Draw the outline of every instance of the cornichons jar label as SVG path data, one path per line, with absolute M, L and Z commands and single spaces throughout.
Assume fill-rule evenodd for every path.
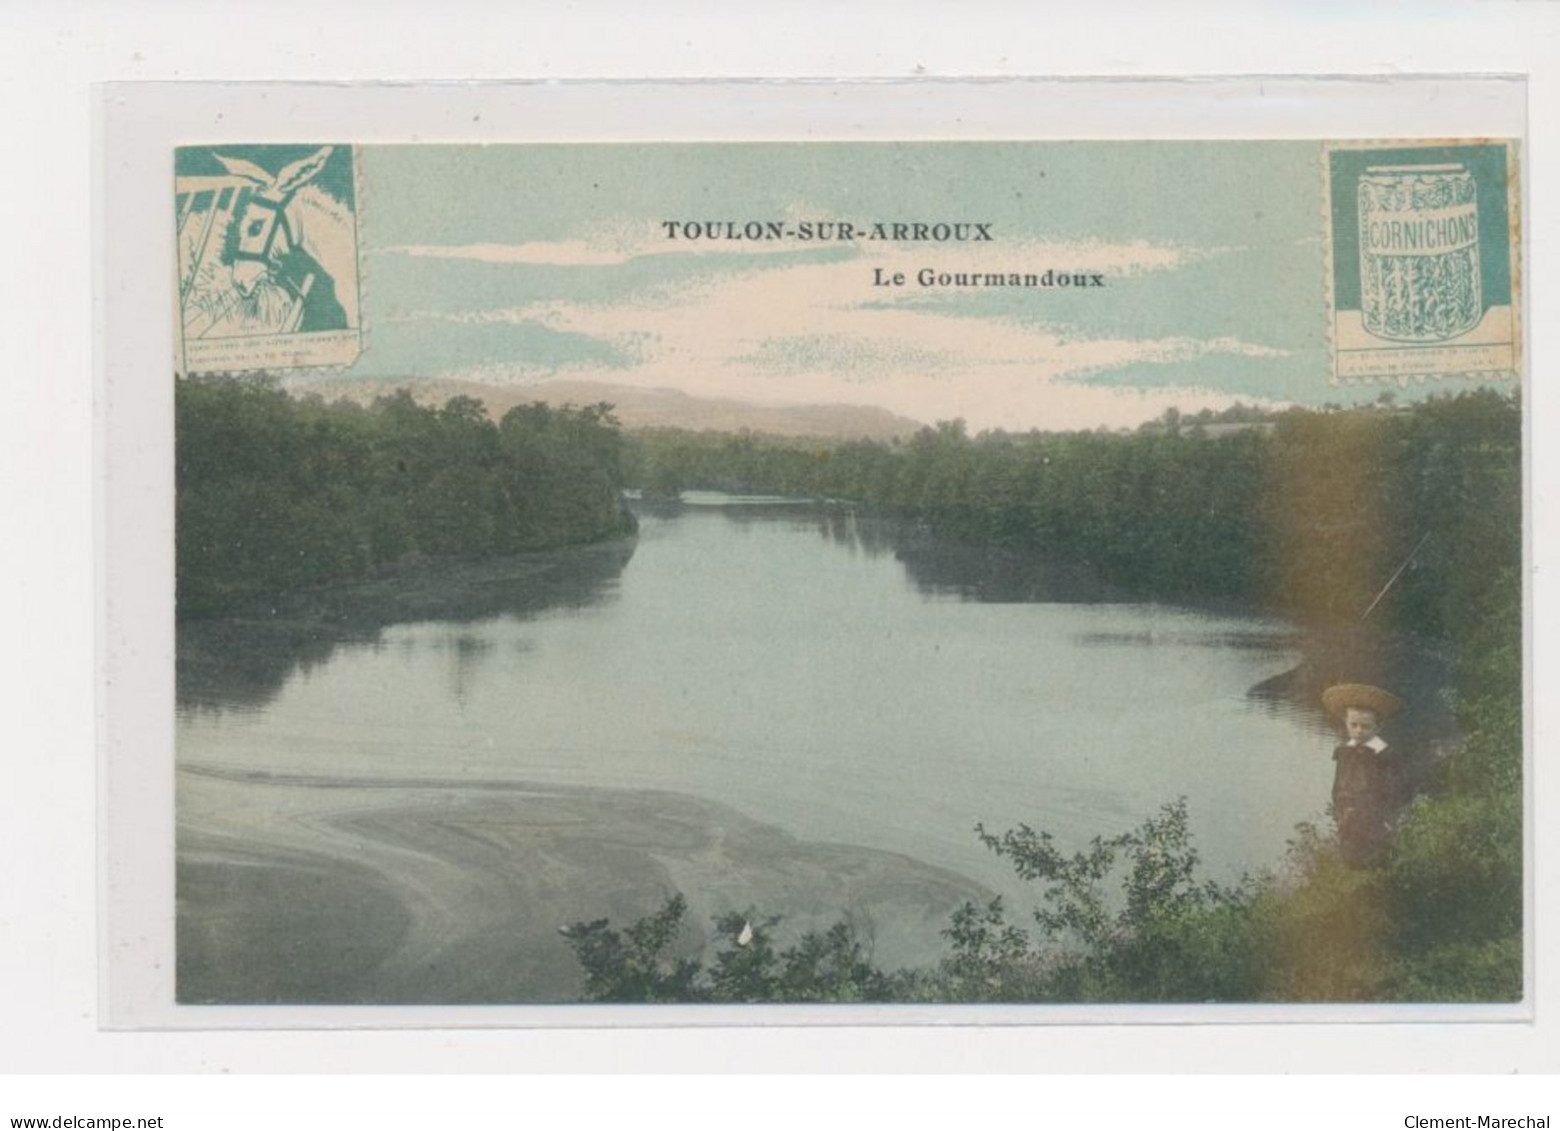
M 1429 342 L 1447 340 L 1474 328 L 1482 316 L 1478 243 L 1477 187 L 1472 175 L 1461 165 L 1373 166 L 1360 176 L 1358 195 L 1360 239 L 1361 303 L 1364 329 L 1377 337 L 1402 341 Z

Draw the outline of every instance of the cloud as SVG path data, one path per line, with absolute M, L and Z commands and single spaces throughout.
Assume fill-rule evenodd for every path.
M 1042 259 L 1058 269 L 1088 263 L 1094 270 L 1109 269 L 1131 274 L 1177 267 L 1195 259 L 1223 253 L 1230 249 L 1198 249 L 1140 240 L 1122 242 L 1088 241 L 1061 242 L 1004 240 L 1000 243 L 919 243 L 868 239 L 865 232 L 855 240 L 669 238 L 662 221 L 624 220 L 594 224 L 573 239 L 514 243 L 408 244 L 376 248 L 372 254 L 525 266 L 589 267 L 613 266 L 652 256 L 768 256 L 832 250 L 852 250 L 870 257 L 883 257 L 914 249 L 939 262 L 979 252 L 983 270 L 1017 270 Z M 827 210 L 796 204 L 786 210 L 776 221 L 793 234 L 800 223 L 838 222 Z
M 594 225 L 584 230 L 579 237 L 567 240 L 512 243 L 485 242 L 451 245 L 397 245 L 376 249 L 376 254 L 525 266 L 582 267 L 614 266 L 650 256 L 755 256 L 816 251 L 834 245 L 783 240 L 693 240 L 669 238 L 659 222 L 625 220 Z
M 1175 337 L 1156 340 L 1162 350 L 1161 355 L 1151 360 L 1166 361 L 1179 361 L 1219 354 L 1261 359 L 1274 359 L 1292 356 L 1292 351 L 1249 342 L 1228 336 L 1209 339 L 1196 339 L 1184 337 Z
M 458 245 L 401 245 L 376 249 L 375 254 L 520 265 L 557 265 L 578 266 L 613 265 L 625 262 L 630 256 L 581 241 L 531 242 L 519 244 L 477 243 Z
M 923 287 L 916 282 L 921 271 L 1004 275 L 1087 271 L 1106 281 L 1087 300 L 1104 304 L 1130 301 L 1130 281 L 1149 273 L 1167 272 L 1236 250 L 1155 242 L 1053 241 L 988 244 L 857 243 L 850 259 L 756 258 L 754 249 L 796 250 L 795 245 L 748 245 L 742 250 L 755 269 L 737 272 L 724 269 L 656 282 L 610 300 L 545 301 L 494 309 L 409 313 L 402 320 L 485 325 L 513 323 L 597 341 L 632 363 L 597 375 L 585 358 L 567 375 L 767 403 L 870 403 L 924 421 L 962 417 L 974 427 L 1067 428 L 1136 423 L 1173 405 L 1194 410 L 1232 403 L 1224 393 L 1112 388 L 1087 381 L 1091 374 L 1214 357 L 1238 358 L 1256 365 L 1287 356 L 1288 351 L 1230 336 L 1134 338 L 1127 334 L 1099 337 L 1045 323 L 1045 289 Z M 443 256 L 517 265 L 601 265 L 665 253 L 670 242 L 640 230 L 598 230 L 579 240 L 553 243 L 388 249 L 402 254 Z M 469 357 L 434 376 L 476 376 L 495 382 L 534 379 L 535 367 L 496 356 L 480 363 Z M 972 314 L 969 299 L 994 296 L 991 314 Z M 897 275 L 904 276 L 904 286 L 877 285 Z

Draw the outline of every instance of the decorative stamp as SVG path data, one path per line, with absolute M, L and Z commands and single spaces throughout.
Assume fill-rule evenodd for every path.
M 1332 380 L 1400 380 L 1463 376 L 1516 380 L 1520 372 L 1520 275 L 1514 270 L 1518 227 L 1516 154 L 1509 141 L 1456 143 L 1334 143 L 1324 155 Z
M 178 279 L 178 369 L 187 374 L 316 368 L 351 364 L 362 350 L 362 322 L 359 298 L 357 190 L 352 146 L 250 145 L 182 148 L 177 151 L 175 189 Z

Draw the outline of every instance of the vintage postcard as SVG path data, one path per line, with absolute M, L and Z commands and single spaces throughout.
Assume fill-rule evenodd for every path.
M 1519 144 L 1498 138 L 1224 141 L 374 145 L 305 137 L 294 144 L 191 145 L 177 151 L 168 201 L 176 216 L 177 1002 L 207 1005 L 691 1004 L 1512 1003 L 1524 999 L 1523 438 Z

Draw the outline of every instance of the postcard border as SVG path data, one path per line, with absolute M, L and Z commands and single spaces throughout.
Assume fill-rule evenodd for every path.
M 125 410 L 134 398 L 141 398 L 148 392 L 120 361 L 103 367 L 104 414 L 103 422 L 106 463 L 103 476 L 105 520 L 109 528 L 105 560 L 110 578 L 103 582 L 107 593 L 107 640 L 113 642 L 121 629 L 146 629 L 148 622 L 140 619 L 130 626 L 115 609 L 115 598 L 130 595 L 119 587 L 117 565 L 127 564 L 124 518 L 143 509 L 124 499 L 129 486 L 116 484 L 115 470 L 122 470 L 125 459 L 136 460 L 153 456 L 167 444 L 166 429 L 155 425 L 156 414 L 166 407 L 166 399 L 157 393 L 136 404 L 133 413 Z M 1532 1016 L 1532 915 L 1528 915 L 1528 952 L 1530 963 L 1526 1004 L 1520 1007 L 1471 1007 L 1480 1012 L 1477 1017 L 1458 1007 L 1408 1007 L 1386 1006 L 1340 1007 L 1277 1007 L 1281 1010 L 1298 1010 L 1306 1015 L 1283 1019 L 1320 1024 L 1352 1024 L 1369 1021 L 1393 1024 L 1447 1020 L 1506 1023 L 1525 1020 Z M 132 725 L 127 732 L 122 697 L 125 689 L 113 687 L 114 672 L 131 657 L 110 643 L 105 652 L 104 727 L 104 788 L 102 817 L 106 829 L 118 823 L 110 808 L 126 800 L 126 764 L 137 761 L 129 739 L 143 737 Z M 145 1012 L 146 998 L 127 1004 L 119 995 L 120 987 L 107 977 L 116 966 L 125 974 L 120 945 L 124 938 L 123 932 L 106 934 L 103 943 L 105 978 L 103 1005 L 111 1025 L 127 1024 L 134 1027 L 201 1028 L 225 1028 L 222 1019 L 212 1025 L 213 1010 L 241 1007 L 174 1007 L 178 1010 L 193 1010 L 182 1018 L 153 1009 Z M 297 1028 L 350 1028 L 366 1026 L 369 1022 L 334 1007 L 315 1007 L 311 1016 L 291 1020 L 284 1012 L 271 1007 L 249 1008 L 254 1018 L 232 1019 L 238 1027 Z M 498 1019 L 493 1016 L 495 1007 L 474 1007 L 468 1018 L 456 1020 L 440 1009 L 420 1012 L 423 1018 L 414 1024 L 419 1028 L 456 1024 L 478 1026 L 516 1024 L 516 1019 Z M 125 876 L 112 854 L 105 860 L 107 881 L 105 901 L 111 908 L 121 903 L 140 880 Z M 602 1017 L 579 1023 L 584 1027 L 646 1025 L 646 1013 L 629 1007 L 609 1018 Z M 1004 1020 L 994 1016 L 971 1015 L 969 1021 L 947 1017 L 916 1019 L 915 1023 L 944 1024 L 1034 1024 L 1033 1017 Z M 1177 1015 L 1172 1009 L 1155 1019 L 1135 1018 L 1130 1024 L 1153 1025 L 1211 1021 L 1203 1007 L 1194 1007 L 1200 1016 Z M 119 311 L 110 308 L 105 317 L 107 347 L 117 345 L 122 328 Z M 180 93 L 193 97 L 203 93 L 202 87 L 210 86 L 228 94 L 255 95 L 259 87 L 240 91 L 229 84 L 192 84 Z M 156 575 L 156 553 L 130 553 L 130 564 L 138 568 L 143 585 L 149 564 Z M 135 658 L 141 662 L 161 663 L 171 656 L 164 637 L 160 646 L 154 642 L 149 655 L 142 650 Z M 1231 1022 L 1268 1024 L 1279 1019 L 1266 1007 L 1250 1007 L 1265 1011 L 1259 1016 L 1228 1018 Z M 126 438 L 139 421 L 153 420 L 153 427 L 126 447 Z M 743 1023 L 766 1025 L 778 1023 L 747 1010 L 739 1016 Z M 908 1020 L 903 1013 L 871 1019 L 871 1024 L 902 1025 Z M 124 842 L 112 829 L 104 838 L 105 851 L 111 853 Z M 798 1014 L 783 1024 L 817 1024 L 819 1019 Z M 1064 1025 L 1089 1020 L 1072 1011 L 1066 1018 L 1055 1018 Z M 549 1024 L 540 1017 L 528 1016 L 517 1019 L 522 1025 Z M 111 284 L 116 276 L 112 248 L 107 249 L 111 259 L 106 273 Z M 732 1016 L 720 1016 L 699 1023 L 731 1025 Z M 838 1024 L 853 1025 L 868 1023 L 868 1018 L 840 1018 Z M 938 1011 L 977 1009 L 987 1012 L 987 1007 L 937 1006 Z M 1130 1010 L 1143 1011 L 1145 1006 L 1099 1007 L 1109 1011 Z M 664 1014 L 654 1018 L 654 1024 L 680 1024 Z M 125 94 L 127 89 L 123 84 L 104 89 L 104 93 Z M 152 527 L 159 537 L 167 536 L 166 526 L 160 522 Z M 146 797 L 143 787 L 129 789 L 128 797 Z M 388 1018 L 380 1024 L 402 1028 L 403 1021 Z M 1102 1022 L 1114 1025 L 1122 1023 L 1117 1017 L 1101 1017 Z M 1467 78 L 1435 80 L 1444 82 L 1489 81 Z M 156 582 L 151 592 L 167 589 L 163 583 Z M 268 1024 L 260 1026 L 251 1023 L 263 1016 Z M 373 1006 L 375 1014 L 382 1017 L 385 1009 Z M 497 88 L 490 93 L 502 94 L 511 88 Z M 161 597 L 171 603 L 171 592 L 163 592 Z M 1531 766 L 1531 733 L 1528 742 L 1528 759 Z M 528 1012 L 547 1007 L 517 1007 Z M 1328 80 L 1299 80 L 1304 85 Z M 1247 79 L 1232 79 L 1231 83 L 1252 83 Z M 147 858 L 141 857 L 137 866 L 144 869 Z M 1530 868 L 1529 897 L 1531 907 L 1532 879 Z M 489 1019 L 479 1019 L 476 1013 L 486 1013 Z M 583 1007 L 562 1007 L 575 1012 Z M 1530 812 L 1528 836 L 1532 836 Z M 362 139 L 365 144 L 380 139 Z M 147 638 L 136 637 L 143 645 Z M 245 128 L 237 122 L 232 128 Z M 132 891 L 134 897 L 145 893 Z M 1019 1007 L 1028 1011 L 1037 1007 Z

